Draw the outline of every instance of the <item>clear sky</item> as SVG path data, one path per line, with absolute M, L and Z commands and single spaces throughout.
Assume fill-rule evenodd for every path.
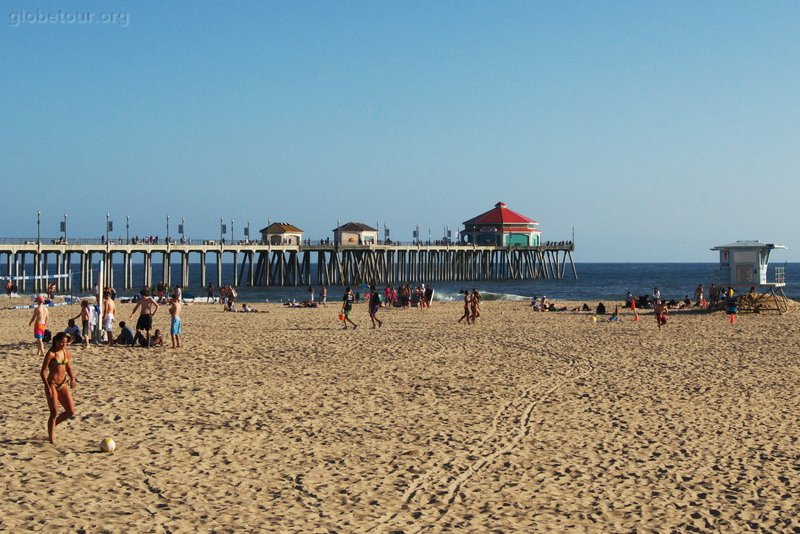
M 408 241 L 416 224 L 435 239 L 498 202 L 539 221 L 544 240 L 568 240 L 575 231 L 576 261 L 717 261 L 709 247 L 745 238 L 787 244 L 774 261 L 799 261 L 800 139 L 800 4 L 793 2 L 402 1 L 168 2 L 25 1 L 3 2 L 0 32 L 0 176 L 3 188 L 1 237 L 36 236 L 36 210 L 42 210 L 42 236 L 57 237 L 59 222 L 67 212 L 70 236 L 100 237 L 109 212 L 117 235 L 124 235 L 125 215 L 130 217 L 131 235 L 165 235 L 168 214 L 174 236 L 178 219 L 184 217 L 187 238 L 218 238 L 221 216 L 239 239 L 248 219 L 254 234 L 270 220 L 292 222 L 313 239 L 329 237 L 338 220 L 390 226 L 392 239 Z

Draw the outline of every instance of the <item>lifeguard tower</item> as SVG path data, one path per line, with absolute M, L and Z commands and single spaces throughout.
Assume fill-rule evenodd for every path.
M 787 300 L 783 290 L 785 283 L 785 267 L 776 267 L 774 271 L 774 281 L 768 281 L 768 265 L 770 254 L 774 249 L 786 249 L 784 245 L 754 241 L 739 241 L 729 244 L 721 245 L 711 248 L 720 252 L 719 281 L 720 285 L 733 287 L 739 295 L 739 308 L 756 312 L 765 311 L 777 311 L 781 313 L 787 311 Z

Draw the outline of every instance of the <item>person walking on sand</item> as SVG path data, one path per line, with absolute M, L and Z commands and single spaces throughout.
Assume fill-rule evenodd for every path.
M 457 323 L 459 323 L 466 318 L 466 324 L 470 324 L 471 310 L 471 296 L 469 290 L 464 290 L 464 313 Z
M 381 306 L 381 299 L 380 294 L 374 286 L 370 286 L 369 301 L 369 310 L 370 318 L 372 322 L 372 329 L 376 328 L 376 321 L 378 327 L 382 327 L 382 321 L 377 318 L 377 313 Z
M 152 319 L 159 307 L 155 300 L 150 296 L 150 292 L 148 288 L 144 288 L 140 293 L 142 297 L 134 308 L 130 316 L 132 318 L 138 309 L 140 309 L 140 314 L 137 320 L 136 329 L 138 335 L 143 330 L 145 333 L 144 337 L 146 341 L 146 347 L 150 348 L 150 332 L 152 329 Z
M 172 343 L 172 348 L 180 348 L 181 321 L 180 317 L 181 305 L 180 299 L 177 294 L 174 294 L 171 299 L 170 309 L 169 311 L 171 318 L 171 326 L 170 330 Z
M 661 300 L 656 306 L 654 311 L 658 326 L 659 331 L 663 325 L 666 325 L 667 321 L 668 313 L 668 309 L 666 303 Z
M 109 290 L 104 290 L 103 299 L 103 314 L 102 312 L 103 319 L 102 323 L 103 329 L 106 333 L 107 339 L 109 345 L 114 345 L 115 340 L 114 339 L 113 330 L 114 318 L 116 310 L 114 301 L 111 297 L 111 294 Z
M 323 286 L 322 285 L 320 292 L 320 298 L 322 306 L 326 306 L 327 300 L 327 287 Z
M 29 326 L 33 325 L 34 329 L 34 338 L 36 342 L 38 350 L 37 354 L 41 357 L 45 355 L 43 343 L 49 313 L 47 308 L 44 303 L 44 299 L 41 295 L 37 295 L 35 299 L 36 304 L 31 318 L 29 322 Z
M 480 309 L 480 302 L 481 298 L 477 288 L 473 288 L 472 292 L 470 305 L 471 311 L 472 324 L 474 325 L 476 323 L 476 319 L 481 316 Z
M 344 329 L 348 329 L 347 324 L 348 322 L 352 325 L 354 330 L 358 327 L 350 318 L 350 315 L 355 298 L 351 288 L 347 287 L 344 294 L 342 308 L 342 312 L 344 316 Z
M 52 346 L 44 356 L 40 374 L 44 387 L 50 413 L 48 424 L 48 436 L 50 444 L 54 444 L 56 426 L 67 419 L 73 418 L 75 414 L 74 401 L 70 390 L 76 388 L 77 380 L 71 365 L 71 357 L 67 347 L 69 336 L 62 332 L 55 335 L 52 340 Z M 59 415 L 58 410 L 59 403 L 65 411 Z
M 214 300 L 214 291 L 212 283 L 208 283 L 207 288 L 207 302 L 213 302 Z

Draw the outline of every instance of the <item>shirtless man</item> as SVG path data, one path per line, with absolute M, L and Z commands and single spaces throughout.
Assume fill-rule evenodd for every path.
M 38 296 L 34 299 L 37 305 L 34 309 L 33 314 L 29 322 L 29 326 L 34 325 L 34 335 L 38 348 L 38 356 L 44 356 L 43 340 L 48 318 L 48 309 L 44 304 L 44 300 L 42 296 Z
M 142 330 L 146 331 L 144 337 L 146 341 L 146 347 L 150 348 L 150 330 L 152 330 L 152 319 L 159 306 L 151 296 L 149 289 L 146 288 L 141 291 L 141 298 L 134 308 L 130 316 L 132 318 L 137 310 L 141 308 L 139 318 L 137 319 L 136 330 L 139 335 Z
M 102 323 L 103 329 L 106 333 L 109 345 L 113 345 L 115 341 L 113 334 L 113 326 L 116 309 L 114 300 L 111 298 L 111 294 L 109 290 L 105 290 L 103 297 L 103 321 Z
M 71 365 L 71 355 L 66 347 L 70 337 L 62 331 L 53 337 L 51 349 L 45 354 L 40 373 L 50 411 L 48 423 L 48 435 L 50 443 L 54 443 L 56 425 L 66 420 L 74 417 L 75 412 L 74 403 L 70 389 L 74 389 L 78 383 Z M 59 404 L 66 410 L 58 416 L 58 408 Z
M 171 326 L 170 330 L 172 343 L 172 348 L 180 348 L 181 321 L 180 316 L 181 307 L 182 307 L 179 296 L 176 294 L 172 296 L 170 306 Z

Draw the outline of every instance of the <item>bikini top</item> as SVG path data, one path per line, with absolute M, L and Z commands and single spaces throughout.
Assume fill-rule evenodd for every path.
M 65 365 L 68 361 L 68 357 L 65 355 L 63 355 L 63 359 L 60 361 L 54 357 L 52 361 L 52 363 L 54 363 L 57 365 Z

